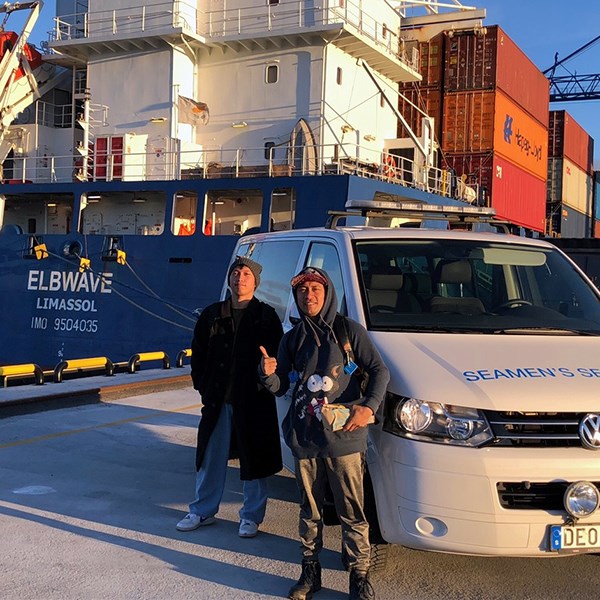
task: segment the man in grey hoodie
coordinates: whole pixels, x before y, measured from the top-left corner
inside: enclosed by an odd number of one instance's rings
[[[326,271],[308,266],[292,279],[291,285],[302,320],[282,338],[276,358],[269,356],[262,347],[261,367],[263,385],[276,395],[281,397],[292,386],[292,402],[283,423],[284,438],[295,458],[295,474],[300,493],[299,532],[303,549],[302,572],[299,580],[290,590],[288,597],[294,600],[309,600],[321,587],[321,568],[318,557],[323,545],[323,504],[328,483],[332,491],[335,506],[342,528],[343,551],[350,572],[349,599],[354,600],[369,600],[375,597],[368,576],[370,555],[369,526],[365,516],[363,484],[364,460],[367,444],[367,428],[384,397],[389,379],[389,372],[362,325],[337,314],[336,292]],[[342,428],[332,430],[324,426],[322,410],[331,403],[346,405],[349,415]]]

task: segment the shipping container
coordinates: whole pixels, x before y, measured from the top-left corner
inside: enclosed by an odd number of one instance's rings
[[[600,221],[600,171],[594,171],[594,182],[593,205],[593,214],[596,221]],[[599,235],[595,237],[600,237]]]
[[[596,238],[600,238],[600,219],[595,219],[594,222],[594,237]]]
[[[500,91],[486,91],[463,92],[444,95],[442,148],[444,152],[467,154],[491,151],[507,158],[520,168],[544,180],[547,176],[547,151],[548,133],[546,128],[535,120]]]
[[[418,50],[419,56],[419,72],[422,77],[421,86],[426,87],[436,87],[441,88],[444,71],[444,47],[445,37],[443,33],[439,33],[428,41],[410,42],[411,46]],[[411,84],[400,84],[401,89],[406,85]]]
[[[497,216],[517,225],[539,232],[544,232],[546,211],[546,181],[519,167],[497,153],[444,155],[444,165],[454,170],[457,177],[463,179],[466,185],[471,186],[478,192],[478,203],[490,206],[496,209]]]
[[[559,225],[558,233],[561,237],[574,238],[584,238],[592,236],[593,219],[590,215],[586,215],[564,204],[559,207],[552,216],[555,224]]]
[[[401,94],[407,99],[400,97],[399,102],[399,110],[415,134],[420,138],[422,134],[422,129],[423,115],[415,106],[434,119],[434,134],[437,142],[441,144],[442,130],[442,93],[440,88],[434,88],[412,87],[414,88],[401,90]],[[410,137],[405,127],[399,120],[397,138],[403,138]]]
[[[526,55],[499,26],[495,25],[472,31],[457,32],[453,31],[446,32],[445,51],[444,92],[452,92],[500,89],[525,111],[542,124],[546,126],[549,109],[549,81]]]
[[[567,158],[551,158],[548,161],[547,202],[553,204],[562,203],[586,215],[592,215],[593,203],[593,178],[581,168]]]
[[[549,112],[549,126],[548,130],[549,134],[549,156],[554,157],[565,157],[569,159],[589,174],[593,174],[593,163],[594,141],[589,135],[575,120],[571,115],[564,110],[558,110]]]

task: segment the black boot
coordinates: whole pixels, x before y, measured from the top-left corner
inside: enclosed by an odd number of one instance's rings
[[[318,592],[321,588],[321,566],[318,560],[303,560],[302,565],[302,572],[298,581],[290,590],[288,594],[288,598],[294,600],[310,600],[315,592]]]
[[[375,594],[372,586],[369,580],[368,573],[359,571],[352,569],[350,573],[349,592],[349,600],[375,600]]]

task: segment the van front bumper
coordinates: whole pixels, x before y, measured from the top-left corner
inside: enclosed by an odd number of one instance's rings
[[[379,453],[375,454],[373,445],[369,452],[369,468],[374,488],[381,531],[386,541],[418,549],[477,555],[526,556],[557,556],[550,548],[550,525],[565,525],[568,515],[562,506],[549,510],[533,508],[509,508],[501,505],[498,487],[500,483],[528,484],[552,485],[552,482],[599,481],[600,475],[593,452],[577,448],[468,448],[413,441],[383,433],[378,445]],[[579,523],[600,524],[600,510]]]

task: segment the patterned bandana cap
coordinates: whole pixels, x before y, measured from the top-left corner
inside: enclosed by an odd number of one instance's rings
[[[236,267],[246,266],[251,270],[254,276],[255,280],[255,286],[258,287],[260,283],[260,277],[262,270],[262,266],[258,263],[254,261],[249,258],[242,256],[236,256],[236,257],[230,267],[228,274],[228,281],[231,274]]]
[[[291,282],[291,286],[294,290],[300,285],[310,281],[321,283],[326,289],[328,285],[328,282],[326,278],[313,268],[308,267],[304,269],[294,277],[292,278]]]

